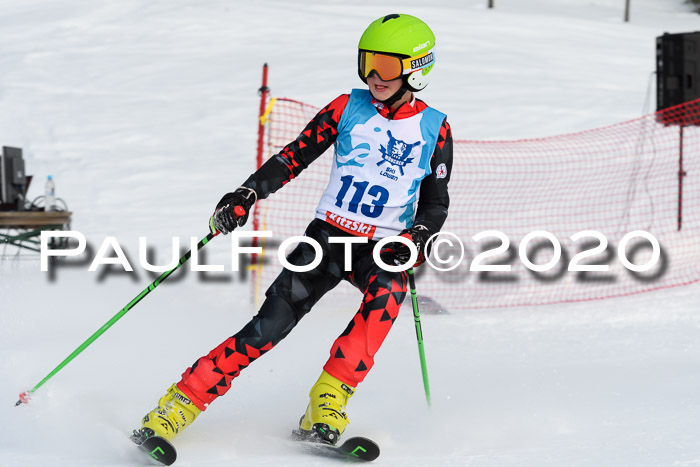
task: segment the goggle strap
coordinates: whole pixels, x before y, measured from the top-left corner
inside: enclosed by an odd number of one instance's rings
[[[431,50],[422,55],[418,57],[413,57],[402,60],[403,75],[409,74],[433,65],[435,62],[435,52]]]

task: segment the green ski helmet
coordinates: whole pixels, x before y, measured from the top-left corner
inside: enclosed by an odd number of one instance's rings
[[[434,48],[435,44],[435,36],[429,27],[420,19],[410,15],[400,14],[391,14],[378,19],[371,23],[361,36],[358,47],[358,73],[363,82],[367,83],[368,77],[374,70],[384,82],[403,76],[404,87],[412,92],[420,91],[426,87],[435,62]]]

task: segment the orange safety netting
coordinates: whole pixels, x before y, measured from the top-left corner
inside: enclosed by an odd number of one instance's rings
[[[465,259],[452,272],[439,272],[426,265],[417,270],[418,291],[434,308],[452,310],[547,304],[615,297],[700,281],[700,128],[700,99],[623,123],[584,132],[543,138],[509,141],[454,140],[454,164],[449,187],[451,200],[450,213],[443,230],[454,234],[465,243]],[[273,231],[277,244],[289,236],[301,235],[314,216],[316,205],[327,183],[333,156],[330,149],[290,184],[257,205],[254,214],[259,229]],[[290,99],[272,99],[268,108],[265,142],[270,157],[295,138],[319,109]],[[617,247],[625,234],[640,230],[650,232],[661,245],[661,254],[653,269],[637,273],[624,266]],[[529,270],[520,256],[520,242],[527,234],[537,231],[549,231],[561,245],[561,256],[547,272]],[[609,243],[606,250],[584,259],[579,264],[609,265],[608,272],[577,272],[568,270],[574,256],[599,245],[599,240],[589,236],[573,242],[570,236],[589,229],[602,233]],[[472,237],[482,231],[501,231],[510,243],[507,250],[478,263],[511,265],[510,272],[481,272],[469,270],[476,255],[502,245],[502,240],[492,236],[476,241]],[[264,250],[265,264],[257,269],[254,290],[259,299],[281,268],[275,247]],[[523,248],[529,261],[538,266],[549,263],[555,253],[550,240],[538,235]],[[637,236],[628,243],[623,255],[634,265],[642,265],[653,260],[651,242]],[[357,294],[347,285],[339,294]],[[446,258],[449,252],[443,244],[440,256]]]

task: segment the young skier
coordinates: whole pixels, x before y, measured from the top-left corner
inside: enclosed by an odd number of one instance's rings
[[[422,263],[426,240],[441,228],[447,216],[449,200],[447,188],[452,164],[452,136],[445,116],[414,97],[414,93],[425,88],[435,62],[435,37],[427,25],[413,16],[392,14],[373,21],[359,39],[358,74],[369,88],[341,95],[321,110],[295,139],[248,178],[241,187],[221,198],[210,221],[211,231],[226,234],[245,224],[252,205],[280,189],[334,144],[335,157],[328,184],[305,235],[321,244],[323,254],[321,264],[309,272],[293,272],[285,268],[266,292],[266,298],[258,313],[248,324],[185,370],[180,381],[172,386],[142,421],[142,428],[133,435],[142,440],[155,435],[172,440],[218,397],[224,395],[241,370],[279,343],[324,294],[346,279],[365,294],[358,312],[331,348],[330,356],[317,382],[311,387],[309,404],[300,422],[299,432],[309,438],[334,445],[348,424],[346,404],[372,367],[374,358],[398,314],[407,290],[407,272],[387,272],[376,265],[371,252],[379,239],[400,234],[415,243]],[[386,264],[405,264],[411,255],[407,246],[395,241],[383,249],[380,255]],[[306,265],[316,257],[315,250],[307,243],[299,243],[287,258],[292,265]],[[355,237],[361,242],[350,245],[352,257],[349,271],[345,267],[345,244],[330,242],[329,237]]]

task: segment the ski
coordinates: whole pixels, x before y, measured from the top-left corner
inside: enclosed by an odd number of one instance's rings
[[[380,448],[375,442],[367,438],[358,436],[352,437],[337,445],[328,444],[305,436],[298,431],[294,430],[292,434],[292,439],[299,441],[307,452],[328,457],[348,459],[353,459],[359,461],[372,461],[378,458],[380,454]]]
[[[136,429],[130,438],[139,448],[153,459],[162,464],[168,466],[174,463],[177,457],[176,451],[174,447],[169,441],[164,438],[154,435],[153,431],[147,428],[143,428],[138,431]]]

